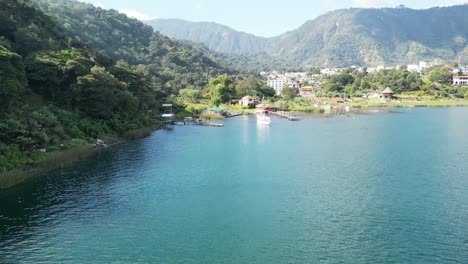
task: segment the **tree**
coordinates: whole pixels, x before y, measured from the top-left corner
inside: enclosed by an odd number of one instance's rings
[[[179,95],[186,100],[190,102],[196,102],[199,97],[199,91],[194,89],[186,88],[188,89],[183,89],[179,90]]]
[[[311,67],[307,73],[307,75],[311,76],[314,75],[319,75],[321,72],[320,68],[314,67],[312,67],[312,69]]]
[[[260,87],[260,94],[265,97],[274,97],[276,95],[276,91],[265,83]]]
[[[275,104],[278,108],[279,110],[284,111],[288,110],[288,103],[284,100],[278,100]]]
[[[453,75],[449,70],[447,67],[439,67],[430,71],[429,74],[428,79],[432,82],[434,82],[439,83],[444,85],[448,85],[452,84],[453,76]]]
[[[298,89],[296,88],[284,87],[282,91],[282,95],[285,100],[291,100],[297,97],[298,95]]]
[[[64,58],[56,52],[40,52],[38,53],[34,53],[28,56],[25,61],[25,66],[28,73],[28,78],[29,82],[36,93],[54,98],[56,98],[59,94],[62,86],[67,86],[61,84],[65,79],[63,68]]]
[[[219,104],[228,102],[233,96],[234,94],[234,82],[230,76],[226,75],[221,75],[216,78],[212,78],[210,81],[208,89],[210,98],[212,104],[216,106],[219,106]]]
[[[130,99],[130,94],[123,92],[126,88],[126,84],[117,79],[103,68],[95,66],[91,69],[91,73],[85,76],[78,77],[78,82],[75,89],[77,94],[75,102],[75,106],[95,118],[106,119],[110,119],[115,114],[114,110],[118,107],[122,99]]]
[[[20,56],[15,53],[10,51],[4,47],[0,45],[0,105],[9,106],[11,102],[19,99],[21,95],[25,93],[27,84],[26,75],[22,61]]]
[[[261,86],[260,82],[256,79],[254,75],[249,75],[247,78],[238,82],[235,88],[236,90],[236,94],[238,98],[248,95],[253,96],[259,95],[259,91]]]
[[[350,72],[346,71],[344,71],[336,75],[329,77],[324,86],[324,89],[333,92],[342,92],[345,88],[346,86],[351,85],[353,84],[355,80],[353,76]]]
[[[273,97],[275,94],[275,90],[267,85],[266,83],[257,76],[252,74],[250,74],[246,79],[240,80],[236,86],[236,94],[238,98],[242,97],[246,95],[262,97]]]

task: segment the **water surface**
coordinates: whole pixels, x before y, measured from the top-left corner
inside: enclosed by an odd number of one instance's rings
[[[31,183],[0,194],[0,263],[466,263],[468,257],[468,108],[445,108],[441,109],[404,109],[391,113],[304,120],[295,123],[272,116],[272,127],[257,127],[254,117],[240,117],[226,120],[224,128],[192,127],[176,127],[173,131],[161,130],[146,139],[125,143],[101,152],[94,158],[67,169],[52,172]]]

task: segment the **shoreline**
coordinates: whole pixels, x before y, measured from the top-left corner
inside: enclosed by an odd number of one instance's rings
[[[107,138],[104,143],[105,143],[106,147],[98,148],[90,146],[94,144],[83,145],[64,150],[64,151],[51,152],[45,159],[37,162],[37,164],[31,165],[24,165],[0,174],[0,191],[4,190],[8,190],[21,185],[30,181],[40,174],[53,170],[66,168],[91,157],[98,153],[98,151],[109,148],[117,144],[124,142],[145,138],[161,128],[157,126],[154,127],[150,127],[138,129],[126,132],[122,137],[116,138]]]
[[[24,165],[9,171],[0,174],[0,191],[7,190],[28,182],[33,179],[39,174],[44,173],[51,170],[67,168],[79,162],[87,159],[94,155],[99,151],[115,145],[119,143],[145,138],[162,128],[159,126],[155,126],[150,128],[142,128],[126,132],[119,138],[109,138],[105,140],[106,148],[93,148],[88,145],[77,146],[60,152],[51,152],[47,158],[34,165]],[[468,100],[452,101],[442,101],[438,100],[432,101],[432,104],[428,104],[429,101],[417,101],[417,104],[406,102],[383,102],[374,104],[362,105],[352,102],[340,104],[329,104],[333,109],[340,110],[349,105],[353,109],[406,108],[437,108],[460,107],[468,107]],[[287,113],[309,113],[326,114],[317,110],[323,110],[320,106],[319,108],[303,109],[292,109]],[[249,115],[254,114],[249,111],[243,111],[242,114],[231,116]]]

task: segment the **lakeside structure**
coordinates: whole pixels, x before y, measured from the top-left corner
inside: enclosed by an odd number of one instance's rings
[[[453,86],[468,86],[468,76],[454,76],[453,79]]]
[[[381,96],[385,99],[392,99],[394,95],[394,93],[388,86],[381,94]]]
[[[246,95],[248,96],[245,96],[239,100],[239,104],[245,107],[255,106],[255,100],[252,96]]]

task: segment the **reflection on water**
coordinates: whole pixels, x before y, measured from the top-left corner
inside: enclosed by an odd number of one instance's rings
[[[262,124],[257,123],[257,139],[258,143],[262,144],[266,143],[267,140],[269,136],[270,130],[270,126],[271,128],[272,124],[268,125]]]

